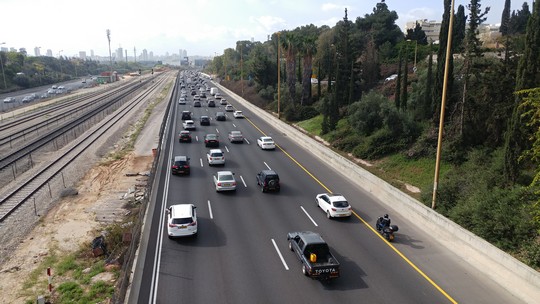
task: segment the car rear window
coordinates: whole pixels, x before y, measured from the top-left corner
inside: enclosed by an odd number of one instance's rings
[[[223,153],[215,152],[210,154],[212,155],[210,156],[215,157],[222,157],[223,155]]]
[[[340,208],[348,207],[349,205],[347,201],[337,201],[333,203],[334,206]]]
[[[178,224],[176,225],[184,224],[188,224],[192,222],[193,221],[191,217],[186,217],[188,218],[173,218],[172,220],[172,224]]]

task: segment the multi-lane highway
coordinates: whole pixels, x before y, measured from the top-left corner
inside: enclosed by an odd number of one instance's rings
[[[196,119],[203,115],[213,117],[217,111],[224,111],[224,106],[217,104],[216,108],[208,108],[204,101],[202,107],[194,109],[189,89],[187,105],[178,105],[178,93],[173,94],[173,107],[166,128],[166,141],[162,150],[163,163],[158,171],[157,194],[148,214],[146,225],[149,233],[143,238],[140,259],[130,295],[130,303],[454,303],[515,303],[519,301],[499,286],[485,278],[431,238],[429,231],[423,231],[421,223],[412,223],[397,213],[386,210],[368,193],[354,186],[346,177],[320,161],[303,148],[301,142],[293,142],[284,134],[276,133],[271,125],[257,117],[230,96],[223,94],[230,104],[244,112],[246,119],[236,119],[228,112],[226,121],[211,120],[210,126],[201,126]],[[329,283],[312,280],[302,274],[300,263],[288,248],[286,237],[287,232],[313,230],[322,235],[341,264],[341,277]],[[198,237],[168,240],[165,220],[165,210],[169,205],[190,202],[197,206],[199,231]],[[354,211],[350,219],[329,220],[315,204],[315,195],[324,192],[337,192],[346,196]],[[218,133],[221,139],[220,148],[225,152],[226,162],[224,166],[209,167],[206,160],[207,150],[201,140],[206,133]],[[386,243],[372,228],[377,217],[387,212],[400,229],[393,244]],[[256,182],[256,173],[269,167],[280,175],[281,191],[277,193],[262,193]],[[216,193],[211,176],[220,170],[232,170],[238,182],[237,192],[232,193]],[[184,110],[191,110],[197,124],[192,143],[179,143],[177,137],[183,126],[179,114]],[[177,155],[188,155],[191,159],[191,176],[174,176],[170,174],[170,160]],[[256,138],[263,135],[272,136],[278,146],[274,151],[261,151],[256,143]],[[241,130],[246,139],[243,144],[230,144],[226,137],[230,130]]]

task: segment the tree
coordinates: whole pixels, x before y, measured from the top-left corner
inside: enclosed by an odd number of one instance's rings
[[[407,83],[408,85],[408,55],[407,48],[405,48],[404,65],[403,79],[402,90],[403,90],[401,95],[400,110],[405,111],[407,107],[407,102],[408,94],[407,90],[408,88]]]
[[[434,87],[434,100],[442,100],[442,94],[445,70],[447,40],[448,36],[451,0],[444,0],[444,10],[439,38],[439,48],[437,56],[437,66]],[[446,107],[451,108],[453,93],[452,95],[453,79],[453,57],[451,53],[448,68],[449,68],[447,82],[447,100]],[[438,124],[440,112],[440,103],[437,103],[437,110],[434,114],[433,122]]]
[[[401,95],[401,86],[402,80],[401,82],[402,74],[402,65],[403,57],[402,55],[403,51],[403,47],[401,47],[399,52],[398,61],[398,67],[397,74],[395,91],[394,98],[396,109],[400,109]]]
[[[534,7],[534,11],[527,24],[526,37],[526,44],[525,51],[519,62],[517,72],[515,92],[536,87],[540,85],[540,5],[537,3]],[[518,159],[527,148],[527,135],[528,131],[523,128],[520,105],[521,99],[517,95],[512,116],[505,138],[505,157],[504,176],[506,181],[510,183],[515,183],[519,176],[519,168]]]
[[[465,16],[464,7],[459,4],[457,12],[455,16],[453,31],[453,39],[452,44],[454,52],[461,52],[463,49],[463,40],[465,39],[466,31],[466,27],[467,17]]]
[[[296,65],[297,49],[298,39],[295,32],[288,31],[283,31],[281,37],[281,41],[282,47],[285,53],[286,61],[286,65],[287,85],[290,96],[294,104],[295,99],[296,91],[295,87],[296,83],[295,71]]]
[[[511,0],[505,0],[505,3],[501,18],[501,24],[499,30],[503,36],[505,36],[510,33],[509,32],[510,12],[511,4]]]
[[[312,103],[311,98],[311,77],[313,73],[313,57],[317,50],[317,45],[316,43],[319,32],[318,28],[315,25],[311,24],[307,26],[303,26],[299,28],[299,35],[302,37],[299,44],[299,49],[300,53],[303,57],[302,63],[303,63],[302,86],[302,90],[301,105],[309,105]]]
[[[522,9],[517,11],[518,12],[513,12],[510,18],[508,29],[508,33],[511,34],[525,34],[527,29],[527,24],[529,19],[531,15],[527,2],[523,2]]]
[[[422,45],[426,45],[428,44],[427,37],[425,33],[422,29],[422,28],[418,22],[416,22],[415,27],[414,29],[407,29],[407,33],[405,37],[406,40],[411,40],[415,41],[419,44]]]

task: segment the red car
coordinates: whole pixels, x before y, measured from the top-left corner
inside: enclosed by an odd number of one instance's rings
[[[205,146],[208,147],[219,147],[219,140],[217,135],[215,134],[206,134],[204,138]]]
[[[188,143],[192,141],[192,138],[189,131],[183,130],[185,131],[181,131],[179,135],[179,141],[180,143],[184,142],[188,142]]]

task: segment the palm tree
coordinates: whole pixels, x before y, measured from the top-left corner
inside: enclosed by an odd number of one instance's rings
[[[299,46],[300,46],[299,51],[303,56],[303,63],[302,86],[302,90],[301,105],[311,105],[311,82],[313,57],[316,52],[317,48],[318,28],[311,24],[308,26],[303,26],[300,28],[302,40],[300,41]]]
[[[283,37],[281,41],[282,47],[285,52],[286,62],[286,66],[287,84],[292,102],[294,102],[295,96],[295,89],[296,81],[295,74],[296,60],[296,56],[298,48],[298,39],[294,32],[289,31],[285,31]]]

